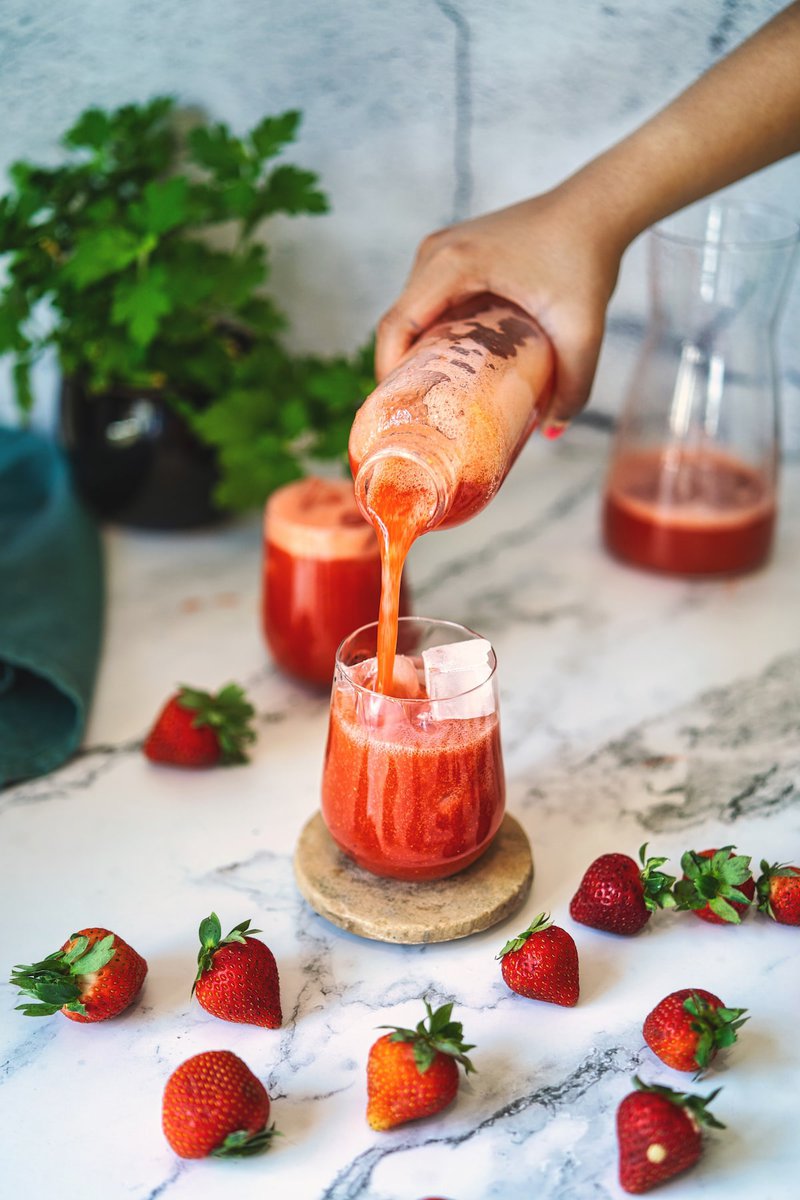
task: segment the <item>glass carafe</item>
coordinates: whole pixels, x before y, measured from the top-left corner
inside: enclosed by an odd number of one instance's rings
[[[775,525],[778,454],[778,379],[774,336],[791,272],[798,236],[798,223],[786,214],[764,206],[713,199],[683,211],[650,231],[652,310],[650,326],[621,419],[606,487],[603,518],[605,545],[617,557],[636,566],[678,575],[701,576],[731,575],[754,570],[769,558]]]

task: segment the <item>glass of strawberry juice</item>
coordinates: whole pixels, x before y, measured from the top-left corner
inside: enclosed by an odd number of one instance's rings
[[[309,477],[275,490],[265,509],[262,608],[262,629],[273,659],[285,672],[311,684],[329,687],[338,645],[350,631],[373,619],[380,603],[381,569],[379,546],[373,529],[363,518],[356,504],[352,480]],[[405,592],[401,610],[408,611]]]
[[[379,876],[421,881],[445,878],[471,866],[491,844],[504,814],[505,784],[501,749],[495,653],[487,641],[456,623],[401,616],[391,694],[377,692],[377,622],[365,626],[346,638],[337,652],[322,787],[322,815],[335,842],[359,866]],[[442,669],[441,646],[449,658],[455,650],[457,669]]]

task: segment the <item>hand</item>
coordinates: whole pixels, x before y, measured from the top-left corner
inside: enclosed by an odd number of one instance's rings
[[[573,187],[569,181],[554,190],[499,211],[435,232],[421,244],[410,277],[400,297],[379,323],[376,351],[376,372],[379,380],[386,376],[407,352],[417,336],[449,308],[469,296],[487,291],[512,301],[528,312],[549,336],[556,354],[556,380],[545,428],[558,431],[587,403],[602,341],[607,305],[615,286],[625,239],[617,235],[601,196],[589,188]]]

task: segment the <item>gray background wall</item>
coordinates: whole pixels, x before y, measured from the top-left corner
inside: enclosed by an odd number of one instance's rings
[[[273,249],[273,289],[291,315],[293,344],[325,351],[357,346],[399,289],[419,239],[437,226],[541,191],[630,130],[783,6],[775,0],[611,0],[310,0],[70,0],[1,0],[0,19],[0,176],[16,157],[55,161],[59,134],[87,104],[115,105],[169,92],[242,130],[265,114],[299,106],[306,117],[292,160],[319,171],[334,209],[327,218],[276,220],[264,230]],[[643,253],[639,244],[629,252],[610,312],[609,338],[594,393],[597,407],[614,408],[625,381],[617,348],[634,338],[646,308]],[[800,156],[737,185],[735,192],[800,212]],[[800,441],[800,288],[796,280],[780,337],[787,398]],[[44,370],[38,383],[44,409],[52,388],[52,373]],[[0,413],[7,386],[0,376]]]

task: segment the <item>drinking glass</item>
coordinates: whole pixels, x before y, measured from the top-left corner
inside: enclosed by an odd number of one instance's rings
[[[377,875],[406,880],[441,879],[469,867],[488,848],[504,817],[505,784],[501,750],[495,654],[489,643],[459,624],[405,616],[399,620],[397,665],[392,696],[374,691],[376,676],[377,623],[368,624],[347,637],[337,651],[322,787],[322,813],[330,833],[341,849],[360,866]],[[453,647],[456,655],[468,654],[471,661],[460,669],[437,670],[438,647]],[[462,643],[475,643],[466,653]]]
[[[712,200],[693,206],[655,227],[650,233],[651,321],[621,420],[606,487],[603,520],[605,544],[614,556],[637,566],[680,575],[707,576],[738,574],[760,567],[769,556],[775,523],[778,452],[778,381],[774,337],[797,246],[799,224],[788,215],[763,205]]]
[[[379,546],[373,529],[363,518],[356,505],[352,481],[309,477],[275,490],[265,508],[262,607],[262,629],[274,660],[286,672],[311,684],[329,686],[338,645],[350,631],[373,618],[379,607],[381,591],[381,567]],[[401,591],[401,611],[408,612],[407,589]]]

